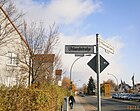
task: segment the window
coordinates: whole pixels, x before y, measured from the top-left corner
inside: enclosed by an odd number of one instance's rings
[[[18,54],[16,54],[12,52],[8,52],[7,57],[8,57],[7,64],[8,65],[17,65],[18,63]]]

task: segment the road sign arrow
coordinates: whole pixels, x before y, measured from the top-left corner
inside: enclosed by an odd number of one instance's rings
[[[96,55],[87,63],[91,69],[92,69],[97,73],[96,63],[97,61],[97,55]],[[100,55],[100,74],[109,64],[109,62],[107,61]]]

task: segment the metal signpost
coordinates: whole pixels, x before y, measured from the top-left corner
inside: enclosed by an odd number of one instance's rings
[[[104,50],[108,52],[114,53],[114,48],[110,45],[102,40],[98,37],[98,34],[96,34],[96,56],[91,59],[88,63],[88,64],[97,74],[97,97],[98,107],[98,111],[101,111],[101,102],[100,87],[100,73],[110,64],[100,55],[99,51],[99,47],[104,48],[102,49],[106,49]]]
[[[73,65],[78,59],[84,56],[84,54],[97,54],[87,63],[97,74],[97,97],[98,107],[98,111],[101,111],[101,103],[100,88],[100,73],[110,64],[100,55],[99,51],[99,47],[100,47],[104,49],[105,49],[106,52],[109,52],[114,53],[114,48],[110,45],[98,37],[99,34],[96,34],[96,45],[65,45],[65,53],[68,54],[73,54],[81,56],[81,57],[77,58],[73,63],[70,70],[70,84],[72,84],[71,81],[71,72]],[[94,51],[94,46],[96,46],[96,53]]]
[[[98,111],[101,111],[101,102],[100,89],[100,80],[99,76],[100,72],[100,61],[99,48],[99,41],[98,34],[96,34],[96,50],[97,58],[96,62],[97,70],[97,97],[98,107]]]

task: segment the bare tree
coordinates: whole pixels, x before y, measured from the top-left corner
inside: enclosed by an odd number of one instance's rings
[[[43,80],[44,78],[44,81],[51,82],[55,79],[53,79],[53,74],[52,70],[56,68],[60,67],[61,62],[59,55],[59,53],[57,56],[53,54],[53,50],[58,43],[59,37],[58,31],[54,24],[51,28],[50,26],[49,28],[46,32],[46,30],[42,22],[41,22],[38,24],[34,22],[32,22],[31,25],[27,26],[26,22],[24,25],[24,35],[27,42],[29,46],[29,47],[26,52],[22,52],[25,54],[27,54],[29,50],[29,62],[24,62],[28,59],[23,59],[26,60],[21,62],[25,63],[28,66],[29,70],[28,69],[29,75],[29,84],[32,83],[38,82]],[[24,57],[26,57],[25,55]]]
[[[58,35],[58,29],[55,24],[55,23],[51,26],[49,26],[47,34],[47,40],[45,44],[45,48],[44,52],[45,54],[49,54],[54,53],[54,49],[59,45],[59,35],[58,37],[59,33]],[[60,69],[62,67],[60,51],[56,52],[55,51],[54,65],[54,69]]]
[[[42,55],[46,55],[54,53],[54,48],[57,47],[59,39],[58,29],[55,24],[54,24],[47,29],[47,31],[42,22],[38,23],[32,22],[31,25],[26,25],[22,20],[23,13],[18,11],[15,6],[11,1],[7,0],[0,0],[0,47],[4,47],[14,41],[16,45],[17,34],[18,35],[23,39],[21,40],[25,42],[17,43],[18,45],[19,43],[18,51],[20,52],[19,55],[20,69],[20,73],[24,74],[22,75],[29,73],[28,77],[29,85],[31,84],[29,83],[34,83],[38,77],[42,73],[46,73],[48,77],[49,80],[51,81],[53,77],[52,72],[50,72],[50,68],[52,68],[52,64],[48,65],[45,67],[46,64],[44,63],[45,57],[46,56],[42,57],[44,60],[40,61],[37,63],[36,62],[36,55],[40,54],[40,56]],[[56,69],[61,67],[61,61],[60,54],[58,53],[54,55],[53,69]],[[21,36],[24,35],[25,39]],[[21,29],[20,31],[18,30]],[[47,71],[42,71],[45,70]]]
[[[12,1],[6,0],[0,0],[0,14],[1,12],[0,17],[0,47],[4,46],[9,43],[15,39],[13,35],[13,33],[15,34],[14,32],[18,31],[16,30],[18,29],[22,26],[23,22],[22,23],[22,18],[24,14],[22,12],[18,12],[14,4],[15,3],[10,2]],[[16,25],[16,26],[14,25],[15,23]],[[11,26],[12,24],[12,28]]]

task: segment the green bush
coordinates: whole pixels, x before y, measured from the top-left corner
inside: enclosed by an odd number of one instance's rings
[[[0,111],[56,111],[61,107],[59,106],[63,105],[64,98],[67,94],[67,91],[61,87],[60,87],[56,85],[48,84],[44,84],[35,88],[33,87],[26,88],[21,86],[14,86],[10,88],[10,87],[1,86],[0,89]]]

